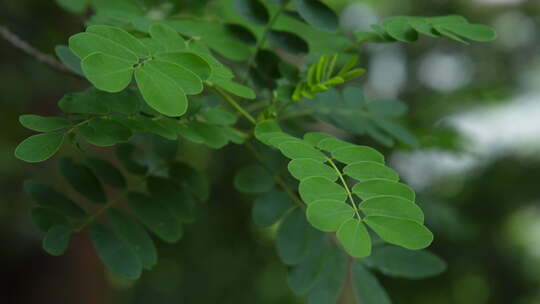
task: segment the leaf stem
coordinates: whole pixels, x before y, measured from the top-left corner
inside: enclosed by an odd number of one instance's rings
[[[253,124],[256,124],[256,119],[239,104],[230,96],[228,94],[212,84],[208,83],[209,86],[221,97],[226,101],[241,114],[249,121]]]
[[[331,158],[326,158],[329,163],[334,169],[338,175],[339,178],[347,193],[350,200],[352,206],[359,220],[360,219],[361,219],[359,212],[351,192],[343,176],[338,168]]]

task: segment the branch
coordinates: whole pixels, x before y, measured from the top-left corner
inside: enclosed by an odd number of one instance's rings
[[[18,49],[30,56],[56,70],[73,75],[80,77],[82,77],[76,73],[68,67],[51,56],[43,53],[36,49],[28,43],[24,41],[15,34],[9,30],[6,26],[0,25],[0,36],[3,38],[13,46]]]

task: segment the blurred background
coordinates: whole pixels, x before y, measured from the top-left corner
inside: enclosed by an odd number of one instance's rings
[[[371,0],[334,0],[326,2],[339,12],[343,31],[369,30],[369,26],[386,17],[398,15],[426,16],[460,14],[473,22],[492,25],[499,34],[497,41],[467,46],[445,39],[422,39],[416,44],[367,44],[362,47],[362,64],[369,72],[358,82],[372,98],[398,98],[409,104],[410,113],[405,119],[422,143],[419,149],[396,148],[390,151],[391,163],[419,194],[419,201],[426,213],[427,225],[435,232],[436,240],[430,249],[448,261],[448,270],[438,277],[417,281],[380,278],[395,303],[436,304],[539,304],[540,298],[540,0],[415,0],[389,1]],[[61,257],[48,256],[41,248],[41,232],[31,223],[28,211],[31,203],[22,192],[22,181],[29,177],[45,180],[59,188],[66,188],[53,161],[31,166],[15,159],[13,153],[17,143],[32,133],[19,125],[17,118],[22,114],[54,115],[61,113],[55,104],[67,92],[80,91],[89,85],[84,81],[53,70],[0,40],[0,218],[0,303],[274,303],[303,303],[288,290],[285,280],[286,269],[278,260],[273,247],[273,231],[255,228],[250,220],[251,198],[234,192],[231,180],[233,163],[219,162],[220,157],[234,154],[240,148],[229,145],[220,156],[208,154],[201,162],[214,173],[211,198],[196,223],[186,227],[185,237],[176,245],[160,245],[160,261],[154,270],[146,272],[138,282],[125,281],[105,271],[95,254],[85,232],[76,236],[66,254]],[[55,45],[66,44],[68,36],[84,30],[84,16],[70,14],[51,1],[21,0],[2,0],[0,23],[43,52],[53,54]],[[204,12],[208,1],[177,1],[178,6],[196,13]]]

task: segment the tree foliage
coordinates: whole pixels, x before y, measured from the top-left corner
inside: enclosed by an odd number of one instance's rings
[[[33,221],[46,233],[42,245],[49,254],[60,255],[68,248],[71,235],[89,229],[96,254],[111,271],[129,279],[135,279],[159,262],[153,236],[170,243],[181,241],[184,227],[197,219],[198,205],[208,200],[210,184],[205,173],[196,169],[191,159],[177,160],[178,142],[188,142],[218,150],[230,144],[243,145],[257,162],[239,168],[232,183],[238,191],[254,198],[252,219],[257,227],[277,226],[276,246],[279,257],[289,266],[288,283],[292,291],[306,298],[309,303],[335,303],[344,288],[351,288],[362,303],[390,303],[390,299],[371,271],[378,271],[385,275],[415,279],[436,275],[445,269],[444,262],[424,249],[433,242],[433,235],[424,224],[424,214],[415,201],[415,193],[386,162],[383,154],[371,147],[355,144],[325,133],[306,130],[302,123],[303,117],[326,122],[353,135],[369,137],[390,148],[398,141],[413,148],[420,145],[415,135],[396,120],[407,113],[406,104],[398,100],[368,100],[360,88],[348,84],[365,73],[354,53],[357,45],[364,43],[414,42],[422,35],[435,38],[446,37],[460,42],[493,40],[496,33],[488,27],[469,23],[463,16],[387,18],[370,32],[356,32],[354,41],[339,33],[337,15],[327,3],[316,0],[271,1],[251,0],[220,1],[220,6],[236,11],[219,22],[164,14],[156,20],[148,7],[135,0],[118,1],[57,0],[58,5],[73,13],[92,12],[85,31],[71,36],[67,44],[56,47],[56,54],[65,65],[88,80],[90,87],[82,92],[68,92],[57,104],[65,114],[61,117],[45,117],[29,114],[20,116],[22,126],[40,133],[23,140],[15,151],[16,157],[27,162],[43,162],[54,156],[64,144],[73,144],[84,153],[84,146],[113,147],[120,167],[99,156],[61,157],[58,161],[62,176],[79,196],[69,197],[40,182],[27,181],[24,188],[37,204],[32,210]],[[152,138],[151,144],[145,143],[137,138]],[[303,57],[304,63],[291,59]]]

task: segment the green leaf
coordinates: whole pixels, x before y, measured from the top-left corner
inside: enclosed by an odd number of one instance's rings
[[[408,186],[404,184],[389,180],[385,179],[372,179],[358,183],[352,188],[352,192],[354,193],[364,200],[366,200],[377,196],[386,195],[401,197],[407,200],[411,201],[415,201],[415,192]]]
[[[141,41],[136,38],[130,34],[126,31],[120,28],[106,25],[92,25],[94,26],[89,26],[86,30],[87,33],[92,33],[100,36],[120,45],[139,57],[144,57],[150,55],[148,50]]]
[[[202,57],[196,54],[189,52],[174,52],[172,53],[161,53],[155,56],[160,61],[167,62],[178,65],[188,70],[198,76],[202,80],[206,80],[210,77],[212,73],[212,69],[209,63]]]
[[[343,173],[355,179],[363,181],[368,179],[379,178],[395,181],[399,181],[399,176],[394,170],[379,163],[370,161],[360,161],[348,165],[343,169]]]
[[[286,265],[294,265],[299,263],[307,256],[314,241],[321,234],[311,227],[307,221],[304,212],[297,208],[288,214],[280,226],[277,234],[276,245],[279,257]]]
[[[56,0],[57,4],[68,11],[75,13],[80,13],[84,12],[88,4],[88,0]]]
[[[390,304],[392,303],[388,295],[375,276],[359,262],[357,260],[352,267],[352,275],[353,285],[357,299],[363,304]]]
[[[353,257],[358,258],[368,257],[371,253],[371,240],[368,232],[364,225],[360,220],[355,218],[351,218],[342,224],[339,228],[337,233],[337,237],[345,249],[347,253]]]
[[[334,32],[338,29],[338,18],[335,12],[330,8],[322,2],[318,0],[294,0],[294,4],[299,14],[311,25],[319,29]]]
[[[43,240],[43,247],[46,252],[54,256],[58,256],[63,254],[69,245],[70,237],[72,232],[71,228],[65,225],[57,225],[48,230]]]
[[[415,221],[421,224],[424,220],[424,215],[421,209],[413,202],[399,197],[384,195],[370,198],[360,203],[359,208],[366,216],[386,216],[388,217],[405,219]]]
[[[300,141],[285,141],[278,146],[282,153],[289,158],[294,159],[305,158],[320,162],[326,162],[326,156],[322,153],[308,144]]]
[[[419,251],[413,251],[404,249],[399,247],[389,246],[384,246],[386,247],[377,248],[370,257],[363,260],[369,267],[376,269],[387,276],[408,278],[409,279],[422,279],[438,275],[446,270],[446,264],[442,259],[431,253],[425,250]]]
[[[184,40],[175,29],[168,25],[159,23],[155,23],[150,26],[149,31],[151,37],[161,45],[162,51],[166,52],[170,52],[181,51],[186,49],[186,44]]]
[[[318,200],[325,199],[335,200],[344,202],[347,197],[347,193],[343,187],[326,178],[322,177],[311,177],[301,181],[299,185],[299,192],[301,197],[304,201],[308,205]]]
[[[42,132],[46,132],[55,131],[61,129],[66,128],[70,126],[70,122],[66,119],[58,117],[46,117],[30,114],[26,114],[28,115],[23,115],[19,116],[19,122],[25,127],[31,130]]]
[[[147,181],[147,187],[153,199],[160,204],[168,209],[170,213],[176,217],[179,221],[188,223],[196,221],[196,202],[187,188],[171,179],[167,179],[158,177],[150,177]]]
[[[425,18],[419,17],[409,17],[408,22],[412,27],[412,28],[418,32],[435,38],[440,37],[440,34],[434,30],[432,26]]]
[[[392,37],[400,41],[407,42],[415,42],[418,38],[418,34],[412,27],[408,22],[408,17],[395,17],[384,20],[383,24],[388,34]]]
[[[93,172],[88,167],[76,163],[70,158],[65,157],[65,158],[60,159],[59,164],[61,173],[72,187],[81,194],[90,200],[96,203],[104,203],[107,201],[105,192],[101,184]]]
[[[330,138],[334,138],[332,136],[324,133],[318,132],[309,132],[304,134],[303,139],[310,144],[318,147],[319,143],[324,139]]]
[[[109,113],[109,109],[107,105],[103,103],[104,96],[101,94],[109,94],[107,93],[98,91],[94,88],[90,88],[83,92],[79,93],[75,93],[65,94],[58,104],[61,110],[68,113],[95,114],[105,114]]]
[[[133,250],[124,242],[117,237],[115,233],[105,226],[97,223],[93,223],[90,229],[91,240],[101,261],[113,272],[126,278],[134,280],[140,277],[142,270],[142,266],[141,262]]]
[[[190,123],[194,131],[198,134],[204,139],[204,143],[211,148],[218,149],[223,147],[228,144],[229,140],[229,136],[224,130],[222,126],[214,125],[201,122],[197,121],[194,121]]]
[[[253,23],[260,25],[264,25],[268,23],[270,17],[268,11],[264,5],[258,0],[234,0],[234,8],[238,14],[247,20]]]
[[[110,111],[119,113],[127,115],[132,115],[136,114],[139,110],[141,98],[135,90],[128,89],[118,93],[109,93],[101,91],[95,90],[91,93],[95,95],[95,99],[99,100],[98,102],[103,104],[108,107]]]
[[[495,31],[491,28],[487,26],[478,24],[460,23],[451,23],[441,26],[443,28],[463,37],[467,38],[471,40],[482,42],[491,41],[496,39],[497,35]]]
[[[289,162],[288,167],[289,172],[297,179],[301,181],[305,179],[310,177],[319,176],[324,177],[333,181],[337,180],[338,176],[335,170],[331,167],[320,163],[312,159],[306,158],[298,158],[300,159],[295,159]]]
[[[309,53],[309,47],[307,42],[302,38],[294,33],[285,31],[271,30],[268,34],[268,38],[271,44],[286,51],[290,53],[297,54],[305,54]]]
[[[271,174],[264,168],[260,166],[256,165],[245,167],[239,170],[234,178],[234,182],[235,188],[241,192],[246,193],[261,193],[269,191],[274,185],[274,180]]]
[[[100,180],[109,185],[113,187],[121,189],[126,187],[126,181],[123,175],[119,169],[107,160],[95,157],[87,157],[87,162],[90,167],[100,179]]]
[[[149,63],[151,63],[152,61],[135,70],[135,77],[141,93],[148,105],[160,113],[169,116],[181,116],[187,111],[188,103],[183,89],[176,80],[172,79],[170,75],[165,74]],[[174,75],[182,73],[180,69],[176,70],[172,69]],[[178,75],[182,78],[182,75]]]
[[[145,269],[151,269],[157,262],[157,251],[151,238],[146,231],[129,216],[117,209],[109,209],[107,212],[107,218],[115,235],[129,246],[138,258]]]
[[[30,163],[39,162],[45,161],[54,155],[58,151],[64,140],[64,133],[45,133],[31,136],[27,138],[20,143],[15,150],[15,155],[17,158]]]
[[[365,146],[355,146],[339,148],[332,150],[332,157],[337,160],[343,163],[348,164],[354,163],[360,161],[370,161],[379,163],[384,164],[384,156],[376,150],[372,148]]]
[[[121,91],[127,87],[131,81],[133,73],[133,62],[116,57],[101,53],[92,53],[92,54],[84,58],[81,63],[82,69],[88,80],[97,88],[104,91],[113,93]]]
[[[137,218],[151,231],[164,241],[170,243],[176,242],[182,237],[183,231],[180,222],[163,206],[146,195],[136,192],[129,192],[127,196],[128,198],[128,205]]]
[[[289,195],[285,192],[280,190],[273,190],[269,192],[262,195],[255,200],[254,205],[252,211],[252,218],[255,225],[261,227],[265,227],[270,226],[274,224],[293,206],[293,202]]]
[[[329,232],[337,231],[343,223],[352,218],[355,212],[351,206],[341,201],[326,199],[313,201],[307,208],[306,215],[309,222],[316,228],[322,231]]]
[[[406,104],[401,101],[397,100],[385,99],[380,100],[376,100],[369,102],[365,104],[366,107],[371,113],[383,116],[394,117],[402,116],[407,112],[408,108]]]
[[[40,230],[45,231],[50,230],[53,226],[62,225],[69,225],[67,218],[61,213],[53,209],[49,208],[35,207],[30,210],[30,214],[32,221]]]
[[[401,246],[408,249],[415,250],[422,249],[428,247],[433,240],[433,234],[424,226],[414,221],[396,218],[381,216],[369,216],[364,218],[364,222],[380,236],[384,240],[389,243]]]
[[[36,182],[32,180],[26,180],[24,183],[24,191],[38,204],[43,207],[50,208],[65,216],[69,217],[82,218],[86,216],[86,212],[82,209],[74,202],[66,196],[47,185]]]
[[[132,131],[122,124],[113,120],[101,118],[96,118],[91,120],[86,124],[80,126],[77,129],[82,137],[91,144],[102,147],[107,146],[112,146],[118,143],[124,142],[128,142],[132,135]]]
[[[234,124],[237,120],[236,116],[233,114],[227,111],[221,109],[215,108],[211,108],[206,111],[202,112],[201,115],[208,123],[219,125],[229,125]]]
[[[100,53],[126,61],[132,62],[133,64],[137,63],[138,58],[136,54],[130,51],[130,50],[114,41],[93,33],[84,32],[71,36],[69,39],[69,47],[79,58],[83,59],[94,53]]]
[[[201,93],[203,89],[202,80],[194,73],[189,70],[183,66],[171,61],[162,61],[157,58],[157,59],[149,61],[144,64],[143,68],[147,68],[150,66],[155,70],[176,83],[177,85],[181,87],[186,94],[196,94]]]
[[[225,79],[214,79],[215,84],[228,92],[240,97],[248,99],[255,99],[256,95],[254,91],[250,88],[241,84]]]
[[[329,137],[321,140],[318,142],[317,147],[321,149],[332,153],[333,151],[342,148],[348,147],[352,147],[356,146],[352,144],[338,139],[333,137]]]
[[[457,35],[447,30],[442,26],[438,25],[434,25],[434,29],[439,33],[449,38],[467,45],[469,44],[468,42],[462,39]]]
[[[57,45],[55,48],[55,53],[62,63],[71,69],[71,70],[80,75],[83,76],[83,73],[81,65],[81,59],[74,54],[67,46],[63,45]]]

